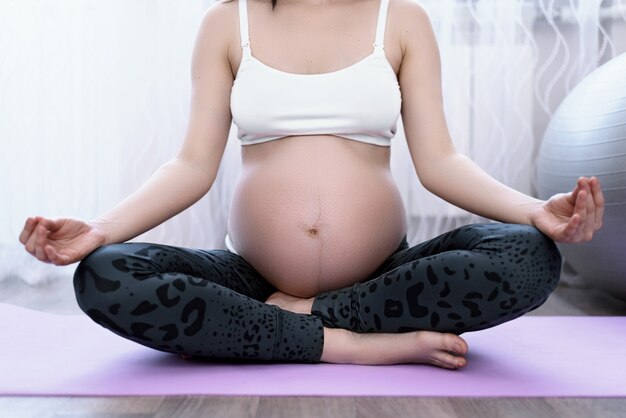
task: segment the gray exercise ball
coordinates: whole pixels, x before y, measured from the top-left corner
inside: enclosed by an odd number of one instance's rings
[[[602,184],[606,203],[603,226],[590,242],[578,244],[558,244],[567,263],[588,282],[608,291],[615,296],[626,300],[626,53],[611,60],[591,73],[575,87],[561,104],[553,116],[545,133],[538,160],[537,174],[539,198],[546,199],[557,193],[571,191],[580,176],[597,176]]]

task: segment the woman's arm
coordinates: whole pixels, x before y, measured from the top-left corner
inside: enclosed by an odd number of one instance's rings
[[[597,179],[581,179],[572,192],[555,196],[548,202],[536,199],[519,192],[495,180],[470,159],[456,151],[449,134],[443,109],[441,82],[441,66],[438,46],[427,14],[418,4],[409,0],[402,6],[406,9],[402,14],[402,40],[404,56],[399,76],[403,99],[402,117],[409,149],[418,176],[425,188],[449,202],[473,213],[499,221],[534,225],[556,240],[572,242],[590,239],[594,232],[601,226],[603,202],[601,189]]]
[[[231,123],[230,104],[230,90],[233,78],[228,59],[228,47],[234,25],[236,7],[229,4],[216,3],[207,10],[203,17],[194,47],[191,69],[192,87],[190,118],[182,147],[177,156],[163,165],[137,190],[102,216],[87,222],[72,218],[48,219],[39,216],[28,218],[18,238],[27,251],[41,261],[61,265],[69,264],[80,260],[101,245],[126,241],[156,226],[192,205],[209,191],[215,179],[226,144]]]
[[[233,78],[228,59],[228,38],[231,33],[232,15],[229,5],[215,3],[204,15],[195,41],[191,67],[191,96],[190,115],[187,130],[182,147],[177,156],[163,165],[136,191],[106,213],[92,221],[107,235],[106,243],[123,242],[153,228],[192,205],[208,192],[215,179],[226,144],[231,123],[230,104],[230,90]]]

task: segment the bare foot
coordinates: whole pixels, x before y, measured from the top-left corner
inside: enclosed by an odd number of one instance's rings
[[[458,369],[467,365],[467,360],[463,357],[468,351],[467,343],[460,337],[454,334],[429,331],[419,331],[404,333],[357,333],[341,329],[324,328],[324,349],[321,362],[372,365],[380,365],[410,363],[418,363],[429,364],[448,369]]]
[[[315,298],[309,298],[307,299],[294,296],[279,291],[275,291],[265,302],[266,304],[275,305],[285,310],[292,312],[310,315],[314,299]]]

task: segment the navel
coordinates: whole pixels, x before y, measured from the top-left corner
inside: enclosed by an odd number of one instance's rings
[[[316,237],[319,233],[319,230],[316,228],[309,228],[307,231],[308,235],[312,237]]]

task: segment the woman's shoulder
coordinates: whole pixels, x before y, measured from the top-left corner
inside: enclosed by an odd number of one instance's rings
[[[200,22],[200,27],[199,36],[205,38],[208,43],[214,45],[219,43],[225,46],[230,43],[238,26],[238,16],[237,1],[233,0],[217,0],[205,10]]]
[[[413,24],[423,22],[429,19],[428,13],[419,0],[389,0],[389,13],[397,17],[398,21]]]
[[[425,7],[418,0],[389,0],[389,23],[392,27],[392,29],[397,35],[404,53],[410,45],[419,45],[427,36],[432,29],[432,25],[430,17]]]
[[[238,15],[237,5],[237,1],[233,0],[217,0],[206,9],[203,18],[203,23],[216,25],[222,22],[225,24],[231,24],[231,19],[237,19]]]

